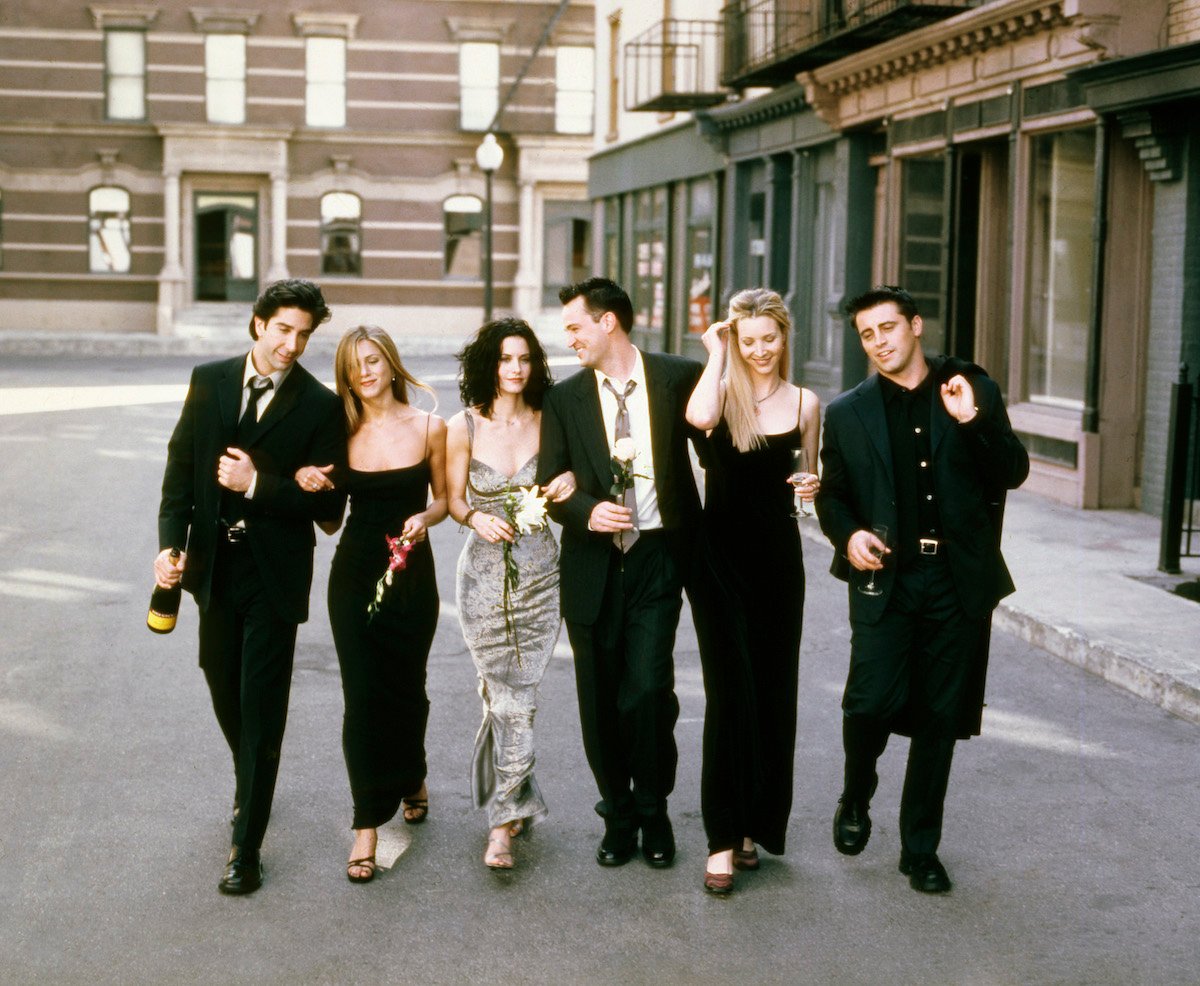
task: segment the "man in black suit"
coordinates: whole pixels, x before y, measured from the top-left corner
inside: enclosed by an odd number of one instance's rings
[[[857,297],[846,306],[867,356],[878,372],[831,403],[826,414],[822,450],[823,482],[816,503],[821,527],[836,549],[832,574],[850,583],[851,659],[843,700],[844,788],[833,822],[834,846],[848,856],[861,852],[870,836],[869,802],[878,779],[874,769],[892,731],[912,735],[900,810],[901,871],[920,892],[945,893],[952,885],[937,855],[945,797],[955,740],[979,733],[991,613],[1000,599],[1015,589],[1000,552],[1000,528],[1006,490],[1018,488],[1029,472],[1028,454],[1012,431],[998,386],[978,366],[955,358],[925,356],[920,343],[923,324],[911,295],[888,285]],[[871,575],[878,594],[863,592]],[[888,530],[886,539],[871,530],[879,524]]]
[[[653,868],[670,866],[676,849],[666,801],[674,785],[677,753],[672,731],[680,708],[674,692],[673,647],[682,603],[681,590],[690,573],[690,546],[699,528],[700,507],[686,442],[696,434],[686,423],[683,412],[702,369],[701,364],[676,356],[640,352],[631,342],[632,308],[628,294],[609,279],[593,278],[560,291],[566,337],[583,370],[547,391],[542,412],[539,482],[572,470],[578,484],[573,496],[549,509],[563,527],[561,551],[561,606],[574,655],[584,747],[602,798],[595,808],[605,821],[605,835],[596,854],[599,865],[618,866],[629,860],[637,849],[639,828],[643,857]],[[614,444],[621,438],[631,439],[637,453],[632,463],[633,485],[620,503],[614,501]]]
[[[314,463],[335,465],[345,462],[345,424],[340,399],[297,364],[312,332],[331,315],[318,286],[305,280],[286,280],[269,285],[255,304],[249,330],[254,343],[249,354],[199,366],[193,372],[183,410],[169,442],[158,525],[161,550],[154,563],[156,583],[165,587],[181,583],[199,605],[199,661],[208,683],[218,723],[232,751],[236,780],[232,848],[218,889],[227,894],[251,893],[262,884],[260,849],[270,812],[286,717],[297,625],[307,619],[315,539],[312,521],[336,519],[341,508],[336,494],[303,491],[292,478],[299,467]],[[187,547],[174,564],[169,550]]]

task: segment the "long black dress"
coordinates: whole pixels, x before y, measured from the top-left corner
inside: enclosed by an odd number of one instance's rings
[[[711,434],[706,457],[705,541],[712,599],[700,608],[701,653],[706,695],[701,794],[703,816],[710,853],[741,847],[743,837],[749,836],[771,854],[782,854],[792,798],[799,651],[805,586],[800,535],[792,511],[791,450],[800,446],[801,429],[766,436],[766,446],[739,453],[723,419]]]
[[[428,539],[417,543],[407,557],[407,567],[395,573],[393,583],[386,591],[378,614],[368,620],[368,607],[375,596],[376,582],[387,569],[390,555],[386,535],[398,536],[407,518],[426,509],[430,479],[427,459],[412,466],[375,472],[348,471],[338,485],[350,495],[350,513],[333,560],[328,588],[328,609],[340,666],[344,698],[343,747],[354,805],[353,828],[376,828],[395,816],[402,798],[417,793],[426,776],[425,735],[429,704],[426,692],[426,665],[438,618],[439,604],[433,556]]]

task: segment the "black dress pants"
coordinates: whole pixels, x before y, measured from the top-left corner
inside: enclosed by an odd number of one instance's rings
[[[919,557],[897,575],[885,613],[874,625],[852,620],[851,665],[843,699],[843,740],[845,752],[845,799],[868,803],[874,790],[876,761],[885,748],[890,733],[898,728],[912,735],[900,811],[901,846],[909,854],[935,853],[940,841],[945,797],[966,684],[987,619],[968,617],[961,607],[948,563],[942,555]]]
[[[602,799],[596,807],[610,830],[632,830],[647,819],[663,813],[675,781],[677,754],[673,731],[680,707],[674,692],[673,648],[682,604],[682,584],[665,534],[645,531],[624,557],[615,547],[611,550],[605,594],[595,624],[566,623],[574,658],[584,748]]]
[[[200,663],[206,677],[218,723],[232,752],[236,781],[236,802],[239,808],[231,843],[244,849],[260,849],[270,814],[286,720],[297,626],[279,617],[271,603],[269,587],[264,583],[247,543],[220,544],[216,553],[210,606],[199,615]]]

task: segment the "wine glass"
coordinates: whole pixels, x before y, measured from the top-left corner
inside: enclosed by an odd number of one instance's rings
[[[858,587],[859,591],[868,596],[880,596],[884,590],[876,585],[875,580],[876,570],[872,569],[870,573],[870,577],[866,584]],[[871,531],[882,544],[884,549],[890,546],[889,535],[889,528],[885,525],[873,525]],[[885,550],[872,546],[870,550],[877,558],[882,559]]]
[[[791,459],[792,471],[788,480],[793,483],[800,481],[804,474],[810,473],[808,454],[806,448],[796,448],[791,450]],[[793,486],[794,493],[793,506],[791,517],[807,517],[812,516],[812,512],[798,490]]]

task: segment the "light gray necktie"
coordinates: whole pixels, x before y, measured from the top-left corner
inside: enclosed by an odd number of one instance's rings
[[[613,396],[617,403],[617,413],[615,421],[614,434],[615,440],[631,437],[630,420],[626,401],[636,387],[636,381],[630,380],[626,383],[623,393],[619,393],[609,379],[604,379],[604,386]],[[614,534],[614,541],[621,550],[627,553],[640,536],[637,527],[637,502],[635,489],[632,485],[623,495],[621,504],[631,509],[634,529]]]

